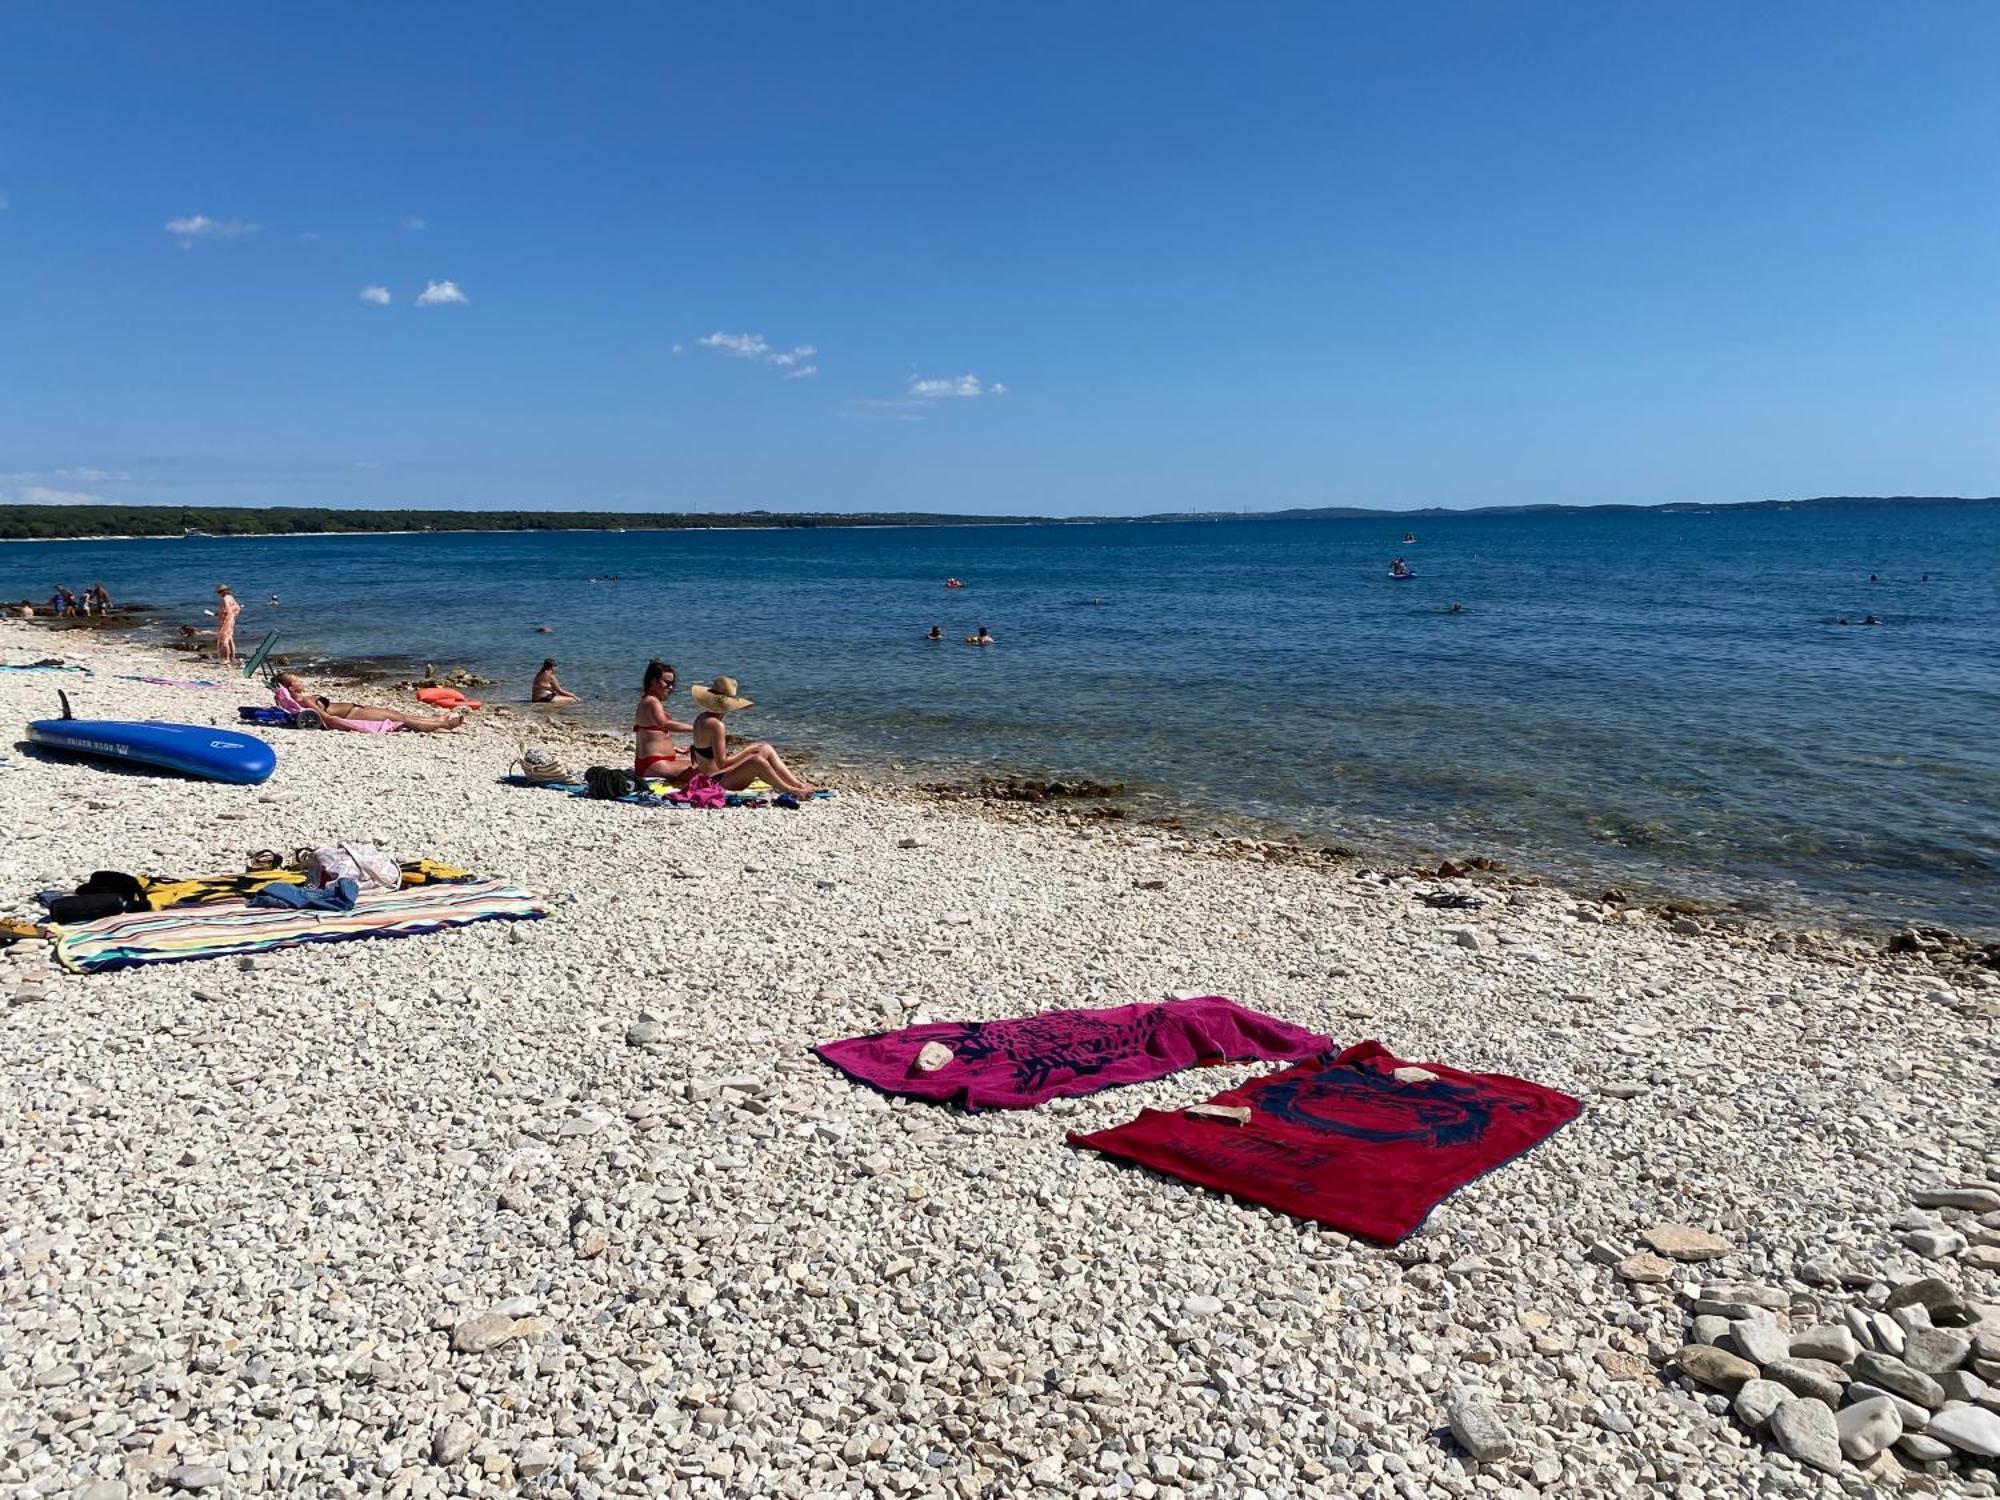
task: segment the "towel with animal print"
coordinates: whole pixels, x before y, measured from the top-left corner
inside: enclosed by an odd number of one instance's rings
[[[1069,1142],[1380,1243],[1393,1245],[1421,1226],[1431,1209],[1451,1192],[1535,1146],[1581,1112],[1578,1099],[1510,1075],[1468,1073],[1433,1063],[1410,1065],[1371,1040],[1216,1094],[1207,1106],[1248,1108],[1250,1119],[1240,1124],[1213,1113],[1147,1110],[1127,1124],[1091,1134],[1070,1134]]]
[[[1244,1007],[1219,995],[1100,1009],[1056,1011],[1004,1020],[933,1023],[823,1044],[813,1049],[821,1058],[858,1080],[887,1092],[939,1102],[960,1102],[966,1109],[1031,1107],[1056,1097],[1089,1094],[1108,1087],[1153,1080],[1198,1064],[1303,1058],[1330,1048],[1330,1039]]]

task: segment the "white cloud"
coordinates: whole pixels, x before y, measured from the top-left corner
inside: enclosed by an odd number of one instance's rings
[[[82,492],[57,489],[39,485],[27,485],[18,490],[18,503],[32,505],[93,505],[110,503],[100,496]]]
[[[1000,382],[983,383],[977,375],[969,373],[958,377],[932,378],[911,378],[907,392],[911,398],[925,401],[952,398],[975,398],[983,396],[1005,396],[1008,388]]]
[[[164,229],[179,240],[182,248],[190,248],[197,238],[227,239],[254,232],[260,227],[252,222],[232,220],[215,220],[201,213],[167,220]]]
[[[403,215],[398,222],[398,227],[407,232],[417,232],[425,230],[427,226],[426,220],[420,216],[414,215]]]
[[[360,300],[378,306],[388,306],[391,302],[391,294],[386,286],[368,285],[363,288],[359,294]]]
[[[75,467],[60,469],[53,471],[52,477],[65,481],[90,483],[111,481],[115,482],[128,480],[132,477],[127,473],[119,471],[110,471],[94,467]]]
[[[787,379],[808,378],[818,373],[818,367],[809,361],[818,352],[815,346],[803,345],[781,350],[772,346],[762,334],[717,331],[695,341],[701,346],[731,357],[767,364],[784,371]],[[674,352],[679,352],[681,347],[677,345]]]
[[[425,290],[415,299],[415,305],[419,307],[446,305],[468,305],[470,300],[453,280],[428,282]]]

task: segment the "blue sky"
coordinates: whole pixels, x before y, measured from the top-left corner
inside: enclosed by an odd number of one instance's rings
[[[1085,514],[1294,506],[1720,501],[1833,493],[2000,493],[2000,7],[1988,4],[1145,4],[610,6],[64,3],[0,10],[0,499],[660,509],[897,509]]]

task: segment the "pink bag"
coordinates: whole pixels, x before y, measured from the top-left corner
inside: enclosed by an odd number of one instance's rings
[[[700,808],[722,808],[727,806],[727,792],[717,779],[706,773],[696,773],[684,788],[669,794],[665,800],[684,806]]]

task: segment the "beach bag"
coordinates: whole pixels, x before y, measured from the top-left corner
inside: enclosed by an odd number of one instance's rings
[[[635,794],[638,789],[636,779],[632,773],[621,769],[597,766],[586,769],[585,778],[588,799],[597,800],[618,800]]]
[[[329,888],[344,879],[354,880],[361,890],[397,890],[401,884],[401,872],[396,862],[372,843],[344,843],[316,848],[305,866],[307,884]]]
[[[518,759],[510,764],[520,768],[521,778],[529,782],[567,784],[574,779],[554,754],[535,748],[524,746]]]

